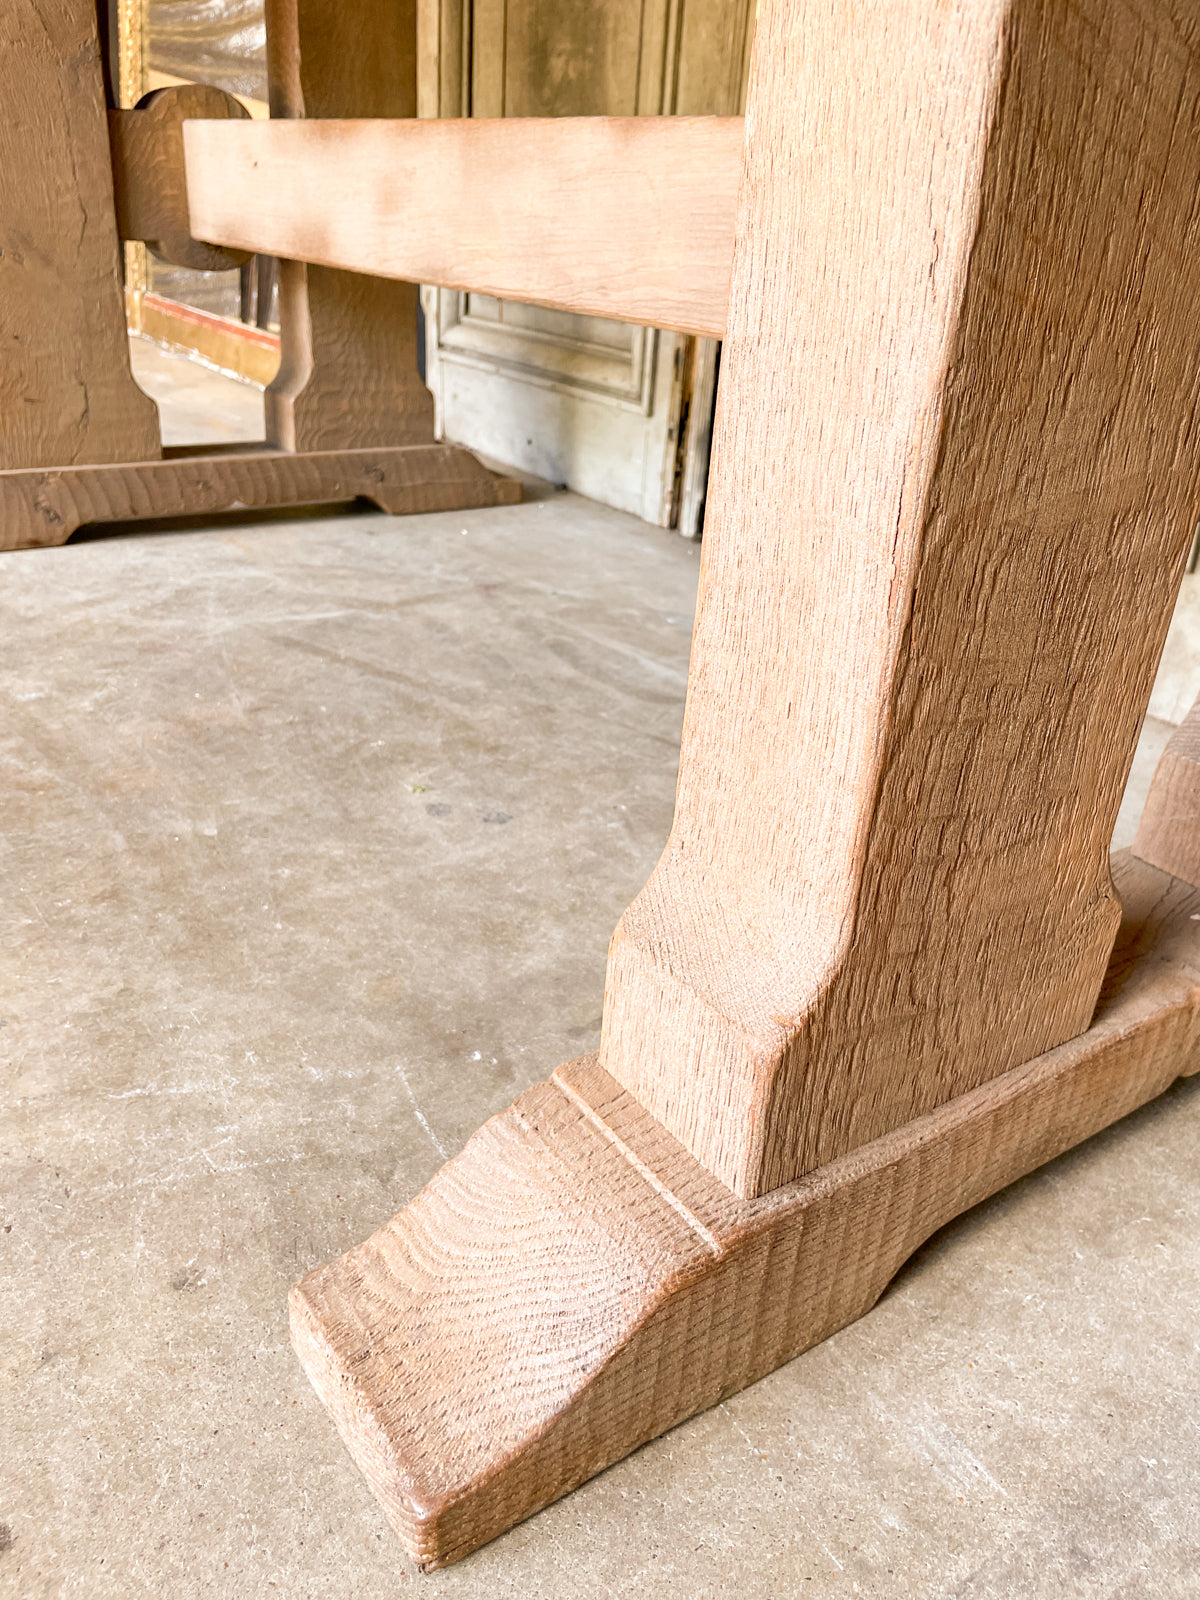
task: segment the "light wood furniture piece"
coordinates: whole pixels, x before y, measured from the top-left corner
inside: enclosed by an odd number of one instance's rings
[[[525,299],[557,310],[665,327],[720,338],[725,333],[743,131],[740,117],[596,118],[318,121],[304,123],[191,121],[184,127],[187,193],[193,232],[231,249],[263,248],[267,240],[272,254],[399,278]]]
[[[763,0],[744,126],[652,123],[268,125],[235,119],[183,122],[191,233],[214,246],[292,255],[309,308],[312,348],[356,314],[318,272],[351,268],[524,295],[546,305],[726,332],[712,481],[674,825],[658,868],[618,925],[610,952],[600,1055],[566,1065],[485,1126],[396,1218],[292,1292],[292,1329],[299,1356],[402,1540],[426,1569],[452,1562],[664,1430],[865,1313],[912,1250],[951,1217],[1200,1068],[1200,789],[1194,717],[1167,751],[1135,853],[1109,861],[1108,846],[1200,503],[1200,249],[1200,28],[1186,0],[879,0],[861,5]],[[302,427],[300,362],[279,392],[279,415]],[[488,182],[504,167],[515,224],[488,210]],[[720,228],[730,228],[729,293],[718,291]],[[659,199],[643,192],[669,154],[674,180]],[[610,197],[625,188],[618,242]]]
[[[867,1311],[912,1249],[959,1212],[1200,1068],[1200,776],[1189,726],[1164,759],[1136,854],[1109,861],[1107,848],[1200,504],[1199,365],[1200,27],[1178,1],[890,0],[859,6],[765,0],[759,11],[738,187],[714,462],[674,827],[660,863],[612,939],[600,1056],[565,1066],[482,1129],[396,1218],[293,1291],[293,1333],[302,1361],[403,1541],[426,1569],[453,1561],[658,1433],[749,1382]],[[594,311],[611,289],[601,223],[552,292],[545,277],[568,258],[553,203],[537,213],[541,151],[550,174],[591,129],[475,126],[460,141],[530,140],[529,166],[510,189],[531,236],[527,284],[545,302]],[[630,320],[664,288],[654,250],[677,222],[643,232],[635,201],[622,237],[635,291],[618,312]],[[265,131],[227,123],[189,127],[188,163],[207,202],[212,151],[249,150]],[[456,148],[454,130],[355,132],[391,152]],[[403,272],[408,248],[374,208],[365,244],[379,267]],[[703,247],[671,293],[710,307]],[[478,241],[468,231],[447,247],[442,281],[461,282]],[[389,163],[406,208],[423,191],[417,159]],[[442,162],[435,185],[458,208],[471,181]],[[257,248],[253,225],[210,236]],[[676,193],[696,181],[681,150]]]
[[[292,265],[283,313],[283,369],[267,395],[268,435],[262,447],[163,449],[155,406],[131,378],[119,240],[150,240],[168,260],[205,268],[236,264],[243,257],[199,242],[188,232],[180,131],[184,115],[246,115],[233,97],[195,86],[160,90],[132,110],[106,110],[105,72],[94,0],[16,0],[0,9],[0,72],[6,85],[0,115],[0,550],[61,543],[82,523],[367,498],[389,512],[424,511],[516,501],[520,485],[487,471],[469,452],[435,441],[432,398],[417,375],[416,287]],[[278,113],[412,116],[416,108],[415,1],[378,6],[367,0],[339,0],[338,6],[283,0],[273,17]],[[348,38],[361,67],[349,76],[345,67]]]

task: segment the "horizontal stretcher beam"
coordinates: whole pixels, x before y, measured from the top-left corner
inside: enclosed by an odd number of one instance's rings
[[[183,125],[188,203],[192,236],[207,243],[712,337],[724,335],[743,130],[741,117],[534,119],[185,121]]]

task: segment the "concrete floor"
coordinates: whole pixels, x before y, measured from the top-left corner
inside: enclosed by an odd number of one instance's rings
[[[220,444],[264,439],[263,391],[252,383],[239,381],[183,353],[162,347],[145,338],[130,338],[131,365],[138,384],[158,402],[163,445]]]
[[[0,1596],[453,1597],[457,1600],[806,1596],[930,1597],[1195,1596],[1199,1545],[1200,1082],[1194,1081],[957,1221],[917,1255],[870,1316],[757,1385],[658,1441],[454,1569],[425,1579],[414,1573],[300,1372],[287,1341],[287,1287],[386,1221],[489,1114],[597,1038],[605,947],[617,915],[651,868],[670,821],[697,549],[569,494],[518,507],[395,520],[377,514],[118,537],[3,557],[0,608],[10,670],[3,681],[0,1050],[8,1085],[0,1129]],[[1128,830],[1167,723],[1150,724],[1123,827]]]

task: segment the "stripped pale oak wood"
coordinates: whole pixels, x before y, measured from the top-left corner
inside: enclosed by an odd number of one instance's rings
[[[0,469],[156,457],[161,451],[156,406],[131,377],[126,331],[120,249],[114,220],[112,176],[95,5],[87,0],[24,0],[0,6]]]
[[[416,446],[292,454],[255,446],[174,451],[164,460],[87,467],[0,471],[0,551],[62,544],[82,524],[175,517],[293,505],[336,504],[363,497],[393,515],[520,502],[521,484],[490,472],[467,451],[447,443]]]
[[[293,1341],[307,1373],[409,1553],[426,1571],[453,1562],[663,1431],[769,1372],[866,1312],[913,1251],[944,1223],[1200,1068],[1200,891],[1128,856],[1117,864],[1125,917],[1095,1020],[1088,1032],[761,1199],[742,1202],[708,1173],[591,1058],[571,1063],[483,1127],[400,1214],[362,1245],[300,1281],[290,1301]]]
[[[618,928],[610,959],[602,1057],[566,1066],[484,1127],[391,1224],[293,1290],[292,1336],[307,1371],[406,1546],[427,1569],[458,1558],[655,1435],[775,1367],[865,1312],[913,1250],[946,1221],[1200,1068],[1200,890],[1129,854],[1110,868],[1107,847],[1193,525],[1200,452],[1195,391],[1200,362],[1200,18],[1181,0],[892,0],[831,8],[820,0],[763,0],[755,42],[714,466],[675,823],[661,866]]]
[[[189,122],[184,132],[191,227],[197,236],[223,245],[713,337],[724,335],[743,130],[741,117],[572,117],[228,124]]]
[[[224,249],[195,239],[190,233],[181,128],[184,118],[249,119],[249,114],[235,97],[209,85],[189,84],[155,90],[142,97],[133,109],[109,109],[108,118],[118,235],[124,240],[144,241],[162,261],[198,270],[212,271],[234,269],[249,258],[249,251]]]
[[[705,1165],[746,1198],[770,1191],[1083,1031],[1090,1020],[1119,917],[1106,852],[1195,523],[1200,461],[1196,377],[1200,364],[1200,12],[1182,0],[962,0],[831,7],[819,0],[763,0],[753,53],[742,186],[675,819],[660,865],[620,922],[610,951],[602,1051],[605,1067]]]
[[[265,398],[267,437],[276,446],[297,452],[430,443],[435,438],[434,400],[417,372],[418,286],[292,260],[280,263],[281,364]],[[416,108],[416,0],[337,0],[266,0],[268,78],[272,118],[414,116]],[[342,206],[354,174],[344,170]],[[250,122],[248,126],[271,127],[271,122]]]
[[[1171,737],[1158,765],[1133,847],[1135,854],[1159,869],[1200,884],[1200,698]]]

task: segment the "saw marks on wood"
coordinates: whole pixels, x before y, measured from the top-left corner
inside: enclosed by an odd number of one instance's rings
[[[714,1173],[746,1197],[765,1193],[1081,1032],[1089,1023],[1120,915],[1106,869],[1108,845],[1196,519],[1200,272],[1200,64],[1194,8],[1174,0],[928,4],[923,0],[859,7],[763,0],[753,51],[742,183],[675,823],[659,866],[621,921],[610,951],[602,1054],[606,1067]]]
[[[308,256],[280,263],[281,364],[264,397],[267,440],[283,449],[300,452],[434,443],[434,401],[417,372],[418,285],[308,264]],[[414,117],[416,110],[416,0],[337,0],[267,0],[267,65],[273,119]],[[355,225],[345,189],[333,204]]]
[[[1117,862],[1126,915],[1096,1020],[1086,1034],[760,1200],[740,1201],[697,1162],[591,1058],[571,1063],[483,1127],[403,1212],[365,1243],[305,1278],[292,1293],[292,1329],[297,1352],[353,1455],[412,1556],[428,1570],[455,1561],[646,1441],[763,1375],[867,1311],[908,1256],[940,1225],[1151,1098],[1200,1062],[1200,891],[1127,856]]]
[[[296,455],[249,445],[218,450],[184,448],[163,460],[120,465],[0,472],[0,551],[62,544],[82,524],[240,511],[251,508],[347,502],[361,497],[394,514],[519,503],[521,483],[490,472],[466,450],[452,445],[434,444],[393,449],[340,450]]]
[[[205,84],[185,84],[154,91],[142,98],[137,108],[108,111],[117,227],[122,240],[143,240],[160,260],[197,270],[216,271],[235,269],[249,259],[249,251],[227,251],[193,238],[189,224],[182,128],[185,119],[249,119],[249,112],[230,94]]]

